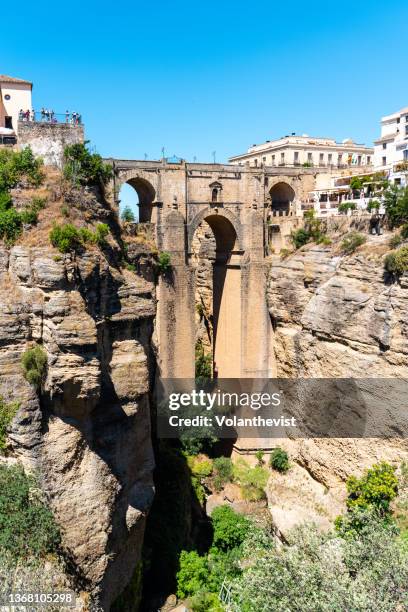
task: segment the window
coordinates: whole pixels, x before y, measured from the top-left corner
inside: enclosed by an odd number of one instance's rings
[[[218,190],[217,188],[213,188],[212,191],[212,199],[211,197],[212,202],[217,202],[218,198]]]
[[[308,155],[308,162],[312,162],[313,160],[312,153],[309,152],[307,155]]]
[[[367,164],[368,166],[371,162],[371,156],[367,156]]]
[[[338,165],[341,165],[342,161],[342,154],[338,154]]]
[[[275,155],[272,155],[271,159],[273,167],[275,164]]]
[[[382,148],[385,149],[387,148],[387,144],[385,143],[383,143]]]
[[[332,164],[332,154],[328,154],[328,164]]]
[[[299,152],[295,151],[294,154],[294,162],[297,163],[299,162]]]
[[[266,161],[266,157],[265,155],[262,159],[265,164]]]
[[[408,125],[406,125],[405,128],[405,134],[408,135]]]
[[[361,165],[362,161],[362,157],[360,154],[358,157],[358,165]]]
[[[400,186],[401,184],[401,178],[395,178],[394,183],[395,185]]]
[[[385,166],[386,164],[386,157],[384,157],[386,156],[382,157],[382,165]]]
[[[259,166],[258,165],[258,159],[255,159],[254,162],[255,167]]]
[[[5,119],[5,128],[12,129],[13,129],[12,121],[12,117],[10,116],[6,116]]]
[[[11,98],[10,94],[6,94],[5,96],[5,100],[9,101]]]
[[[319,163],[322,165],[324,162],[324,154],[322,153],[320,153],[319,158]]]
[[[404,161],[408,161],[408,149],[407,149],[403,151],[403,157]]]

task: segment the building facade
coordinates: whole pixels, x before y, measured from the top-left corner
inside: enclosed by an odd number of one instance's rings
[[[381,135],[379,139],[375,141],[374,156],[374,164],[376,170],[386,172],[390,181],[395,184],[403,186],[407,186],[408,158],[408,106],[396,112],[381,118]]]
[[[250,147],[246,153],[229,158],[230,163],[240,165],[247,163],[252,166],[277,166],[331,168],[364,167],[372,165],[374,152],[372,148],[354,142],[350,139],[346,139],[342,143],[338,143],[333,139],[328,138],[312,137],[305,135],[300,136],[293,134]]]
[[[18,126],[20,111],[32,113],[32,83],[28,81],[4,75],[0,75],[0,136],[3,141],[5,140],[4,144],[7,144],[7,138],[11,141],[16,138],[18,131]]]

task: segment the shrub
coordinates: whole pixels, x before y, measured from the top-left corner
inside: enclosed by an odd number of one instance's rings
[[[0,212],[0,238],[5,239],[6,243],[11,244],[19,237],[22,231],[22,218],[20,214],[13,208],[9,208]]]
[[[243,497],[248,500],[256,501],[265,497],[264,490],[266,486],[268,478],[268,471],[263,467],[259,466],[251,467],[244,459],[240,459],[234,464],[233,471],[234,479],[241,487]]]
[[[196,477],[198,476],[193,476],[195,475],[191,476],[191,482],[192,488],[198,501],[201,506],[203,506],[205,501],[205,490],[201,482],[200,478]]]
[[[408,188],[399,188],[396,186],[388,188],[384,195],[384,205],[388,217],[391,223],[394,227],[408,222]]]
[[[22,357],[22,361],[21,361],[24,374],[27,381],[38,389],[40,388],[46,374],[47,358],[47,354],[41,346],[38,345],[25,351]]]
[[[29,208],[21,212],[20,217],[21,215],[21,220],[23,224],[34,225],[37,223],[38,219],[38,212],[36,211],[32,208]]]
[[[353,202],[346,201],[339,204],[338,208],[339,212],[343,213],[347,213],[349,209],[350,210],[356,210],[356,204]]]
[[[51,231],[49,237],[52,244],[55,247],[62,253],[66,253],[70,251],[77,250],[86,243],[97,244],[102,247],[106,242],[106,237],[110,231],[108,225],[102,223],[97,225],[95,233],[87,228],[83,227],[78,229],[72,224],[68,223],[61,225],[55,225]]]
[[[406,223],[402,226],[401,231],[401,236],[404,240],[407,239],[408,239],[408,223]]]
[[[391,237],[389,241],[389,246],[394,249],[396,248],[402,243],[403,239],[400,233],[398,233]]]
[[[265,453],[261,450],[257,450],[259,451],[256,451],[255,455],[258,462],[258,464],[262,466],[264,463],[264,462],[263,458]]]
[[[374,508],[382,515],[387,514],[390,510],[390,503],[396,496],[398,492],[398,480],[395,474],[395,468],[386,462],[381,462],[368,469],[360,479],[352,476],[347,480],[347,489],[348,493],[347,508],[351,510],[355,508],[362,509],[369,509]]]
[[[206,584],[208,573],[207,558],[199,556],[196,551],[190,551],[190,552],[183,550],[180,555],[179,562],[180,569],[177,574],[177,596],[180,598],[185,598],[195,594],[203,590]]]
[[[401,275],[408,270],[408,247],[406,246],[401,248],[386,255],[384,262],[384,267],[388,272],[397,276]]]
[[[355,252],[357,248],[366,242],[367,238],[363,235],[357,232],[351,232],[342,240],[341,247],[342,251],[346,254],[351,254]]]
[[[6,448],[6,444],[7,428],[11,423],[19,407],[19,402],[6,403],[1,395],[0,397],[0,454],[3,453]]]
[[[68,207],[64,205],[64,206],[61,207],[61,214],[65,217],[69,217],[70,215],[70,211]]]
[[[367,210],[368,212],[377,211],[377,213],[381,205],[381,202],[378,200],[371,200],[368,204],[367,206]]]
[[[123,210],[121,214],[121,220],[126,223],[131,223],[135,222],[135,216],[133,212],[129,206],[126,206]]]
[[[213,460],[213,466],[215,470],[217,475],[220,479],[222,484],[223,484],[232,480],[233,472],[233,465],[231,459],[227,457],[220,457]]]
[[[108,225],[104,223],[99,223],[96,227],[95,236],[94,241],[100,246],[102,246],[106,244],[106,239],[110,231]]]
[[[310,236],[308,232],[303,228],[300,228],[291,234],[291,239],[296,249],[300,248],[306,244],[309,240]]]
[[[278,471],[283,473],[289,470],[289,463],[288,456],[287,452],[277,446],[273,451],[270,457],[270,466],[274,469]]]
[[[82,185],[95,185],[106,184],[112,176],[113,172],[112,168],[109,164],[105,164],[99,154],[95,153],[91,153],[87,147],[88,141],[83,144],[79,143],[67,146],[64,151],[64,176],[69,180],[75,184]]]
[[[9,552],[14,559],[26,559],[32,557],[39,558],[43,557],[48,553],[57,551],[60,540],[59,531],[55,524],[52,514],[39,497],[38,493],[34,494],[36,483],[32,477],[25,474],[21,466],[8,467],[0,463],[0,552]]]
[[[242,573],[232,584],[232,602],[238,609],[253,612],[264,610],[322,611],[327,610],[346,611],[379,610],[388,612],[406,609],[408,597],[406,586],[408,582],[408,553],[400,545],[392,529],[372,517],[358,537],[343,539],[333,532],[327,534],[319,533],[314,526],[307,525],[287,533],[288,545],[277,546],[271,536],[250,533],[243,546]]]
[[[64,225],[55,225],[51,231],[49,235],[52,245],[58,249],[62,253],[66,253],[72,250],[76,250],[81,243],[81,238],[78,229],[73,225],[68,223]]]
[[[35,158],[30,147],[26,147],[21,151],[15,151],[4,149],[0,151],[0,192],[5,192],[16,187],[23,180],[34,187],[38,187],[44,180],[44,175],[42,171],[43,161],[39,158]]]
[[[170,270],[171,266],[171,257],[169,253],[164,251],[159,253],[157,263],[158,269],[160,273],[160,274],[164,274]]]
[[[10,209],[12,206],[12,198],[10,194],[6,191],[0,191],[0,211],[4,211]]]
[[[211,517],[213,524],[214,531],[213,542],[214,547],[224,551],[232,549],[241,545],[249,531],[251,524],[247,518],[233,511],[231,507],[227,505],[215,507],[212,513]]]
[[[201,591],[194,596],[186,603],[193,612],[224,612],[225,608],[221,604],[217,594],[212,592]]]
[[[212,357],[210,353],[205,353],[203,344],[201,340],[198,340],[195,347],[195,375],[196,379],[204,378],[205,379],[210,379],[212,376]]]
[[[201,454],[199,455],[195,455],[187,456],[187,463],[192,473],[196,476],[200,478],[208,477],[212,474],[213,468],[213,463],[211,459],[205,455]]]

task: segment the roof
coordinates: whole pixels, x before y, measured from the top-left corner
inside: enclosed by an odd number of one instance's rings
[[[0,74],[0,84],[2,83],[6,83],[25,84],[30,85],[32,88],[32,83],[29,81],[9,76]]]

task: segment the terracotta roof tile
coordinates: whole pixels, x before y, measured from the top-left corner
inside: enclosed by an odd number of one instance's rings
[[[9,76],[0,74],[0,83],[9,83],[24,84],[28,84],[32,86],[32,83],[29,81]]]

